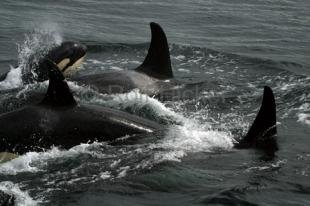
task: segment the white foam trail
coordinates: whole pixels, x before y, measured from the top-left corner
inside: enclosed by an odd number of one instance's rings
[[[140,148],[142,152],[151,152],[153,157],[149,160],[142,162],[140,167],[144,168],[165,161],[181,161],[183,157],[190,153],[203,152],[211,152],[221,150],[230,150],[233,146],[233,138],[229,133],[215,130],[206,122],[201,123],[192,118],[185,118],[182,114],[174,112],[172,109],[168,108],[162,103],[157,100],[140,93],[137,89],[133,91],[125,94],[113,95],[96,95],[89,101],[92,103],[98,103],[101,105],[123,110],[129,107],[135,113],[146,109],[146,111],[159,119],[172,119],[181,125],[172,125],[166,132],[165,137],[157,142],[149,145],[145,148]],[[61,150],[57,148],[53,148],[45,152],[35,153],[37,152],[30,152],[15,159],[0,165],[0,173],[10,175],[22,172],[36,172],[41,171],[50,159],[74,157],[82,153],[90,153],[89,149],[100,143],[94,143],[92,144],[81,144],[69,150]],[[90,89],[81,87],[69,81],[70,88],[81,93]],[[124,177],[131,170],[127,167],[119,170],[117,177]],[[92,150],[91,155],[100,158],[108,155],[98,151],[97,153]],[[115,175],[107,174],[102,174],[102,179],[113,177]],[[119,161],[111,165],[111,167],[117,169]]]
[[[111,70],[114,70],[119,71],[124,70],[122,68],[115,66],[110,67]]]
[[[298,120],[296,121],[299,122],[303,124],[305,124],[309,126],[310,126],[310,105],[309,103],[305,103],[301,105],[298,109],[299,113],[297,113]]]
[[[158,117],[170,117],[179,122],[181,125],[169,127],[164,139],[162,139],[159,144],[154,144],[150,147],[164,149],[167,151],[161,151],[155,154],[155,161],[158,162],[167,160],[176,161],[180,161],[180,159],[188,153],[203,152],[211,152],[217,150],[230,150],[233,146],[235,141],[231,134],[223,131],[212,130],[207,122],[202,124],[192,119],[188,119],[166,107],[165,105],[157,100],[142,94],[136,90],[126,94],[116,95],[111,102],[113,106],[117,105],[121,108],[134,108],[139,111],[142,108],[146,106],[152,110]]]
[[[204,131],[196,127],[199,125],[192,125],[197,128],[182,126],[177,126],[178,128],[173,127],[169,129],[165,139],[162,141],[165,141],[161,144],[162,148],[176,149],[180,149],[187,152],[211,152],[217,150],[230,150],[233,146],[233,138],[228,133],[219,131],[214,131],[210,130],[208,131]]]
[[[256,171],[273,170],[279,168],[280,168],[284,165],[287,164],[287,160],[285,159],[281,160],[276,161],[278,162],[272,163],[267,163],[266,165],[262,166],[258,166],[247,168],[245,171],[246,173]]]
[[[73,82],[68,82],[70,88],[77,92],[80,100],[86,102],[86,103],[99,104],[103,106],[109,107],[111,108],[124,110],[128,111],[129,108],[132,113],[139,115],[140,116],[146,109],[149,116],[153,116],[158,119],[166,120],[167,119],[182,122],[184,117],[175,112],[168,108],[162,103],[157,100],[139,92],[137,89],[127,93],[121,94],[110,95],[102,94],[98,93],[89,99],[87,93],[92,90],[88,87],[84,87],[80,86]],[[86,98],[82,98],[84,94],[86,94]]]
[[[118,170],[119,173],[117,177],[120,178],[122,178],[126,176],[128,171],[130,170],[130,167],[128,166],[124,166],[126,167],[120,167]]]
[[[211,130],[207,131],[200,128],[198,129],[199,125],[192,124],[191,126],[189,125],[171,127],[166,134],[164,139],[160,140],[158,144],[152,144],[150,147],[153,149],[164,149],[165,151],[156,152],[154,158],[157,163],[164,161],[181,161],[181,159],[189,153],[203,152],[226,151],[232,149],[234,144],[234,140],[232,136],[226,132],[216,131]]]
[[[68,158],[77,156],[82,153],[88,153],[93,155],[97,155],[92,152],[91,153],[89,149],[96,147],[97,147],[102,144],[96,142],[92,144],[81,144],[74,147],[68,150],[60,150],[59,148],[55,147],[45,152],[29,152],[17,158],[10,161],[4,163],[0,165],[0,173],[2,174],[11,175],[15,175],[18,173],[29,172],[34,173],[42,170],[41,168],[47,165],[47,160],[55,159],[60,158]]]
[[[27,191],[22,191],[19,187],[19,185],[8,181],[4,181],[6,182],[0,182],[0,190],[10,195],[13,195],[15,198],[15,205],[18,206],[35,206],[39,204],[41,202],[39,201],[33,200],[29,195]]]
[[[177,126],[173,126],[169,128],[166,134],[166,137],[157,144],[151,145],[154,147],[169,150],[158,154],[156,158],[159,160],[161,155],[162,160],[179,160],[189,152],[211,152],[215,150],[230,150],[233,146],[234,138],[229,133],[221,131],[213,130],[208,121],[202,124],[192,119],[188,119],[168,108],[162,103],[155,99],[140,93],[137,89],[125,94],[110,95],[111,99],[102,100],[102,98],[90,100],[94,103],[96,102],[110,107],[123,110],[129,107],[135,114],[147,107],[147,111],[160,119],[171,118],[182,125]]]
[[[173,58],[178,60],[181,61],[185,60],[187,58],[183,55],[179,55],[177,56],[173,56]]]
[[[181,72],[190,73],[191,71],[187,69],[181,68],[179,68],[178,71]]]
[[[104,171],[106,172],[101,172],[100,174],[100,178],[104,180],[107,179],[111,178],[111,173],[108,171]]]
[[[300,122],[309,126],[310,126],[310,114],[300,113],[298,115],[298,122]]]
[[[175,120],[182,121],[184,117],[183,116],[176,113],[170,109],[166,107],[165,106],[165,105],[157,100],[139,92],[139,90],[133,90],[133,91],[123,94],[113,95],[112,94],[113,98],[111,101],[107,102],[107,105],[111,106],[111,107],[124,109],[125,108],[135,108],[132,110],[138,111],[145,107],[147,107],[152,111],[148,111],[153,113],[160,117],[173,117]]]

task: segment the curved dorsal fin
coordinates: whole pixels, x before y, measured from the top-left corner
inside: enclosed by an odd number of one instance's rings
[[[276,139],[277,130],[276,125],[276,106],[273,92],[270,87],[266,86],[264,88],[264,92],[262,104],[258,113],[255,119],[246,136],[241,140],[237,146],[239,148],[248,148],[253,147],[264,151],[268,156],[274,156],[274,152],[278,150]]]
[[[40,104],[42,105],[55,106],[72,106],[76,105],[76,101],[75,101],[71,91],[68,86],[63,75],[59,70],[56,64],[50,60],[47,59],[44,64],[48,70],[49,84],[47,92],[45,96],[45,97]]]
[[[148,53],[143,63],[137,68],[136,67],[136,71],[144,73],[152,77],[160,79],[168,79],[173,77],[173,72],[172,72],[170,56],[169,48],[166,36],[163,30],[160,26],[159,24],[152,22],[150,24],[152,36],[151,42],[149,48]]]

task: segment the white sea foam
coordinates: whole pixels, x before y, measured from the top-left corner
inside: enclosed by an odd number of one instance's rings
[[[226,132],[207,130],[202,130],[203,125],[189,123],[183,126],[177,126],[169,128],[164,138],[157,143],[150,146],[153,149],[165,149],[162,151],[156,152],[154,157],[156,162],[167,161],[180,161],[185,156],[190,153],[203,152],[210,152],[228,150],[232,149],[234,144],[234,140],[232,136]]]
[[[111,173],[108,171],[104,171],[106,172],[101,172],[100,174],[100,178],[103,179],[107,179],[111,178]]]
[[[15,205],[18,206],[35,206],[39,204],[40,202],[40,201],[32,199],[29,195],[27,191],[22,191],[19,186],[20,185],[7,181],[3,182],[0,182],[0,190],[10,195],[13,195],[15,198]]]
[[[104,106],[108,106],[113,108],[125,110],[129,108],[133,111],[139,112],[147,107],[147,112],[157,117],[157,119],[172,119],[179,124],[168,127],[164,136],[158,141],[141,148],[136,148],[132,152],[129,148],[128,154],[143,154],[145,153],[152,154],[150,159],[141,161],[138,165],[134,166],[123,165],[120,159],[123,158],[123,151],[114,151],[109,158],[113,158],[109,165],[111,170],[116,170],[117,174],[111,173],[103,173],[98,176],[102,179],[108,179],[116,177],[120,178],[125,176],[133,168],[140,168],[151,167],[163,161],[181,161],[183,157],[190,153],[201,152],[211,152],[221,150],[230,150],[233,145],[233,138],[229,133],[221,131],[213,130],[207,122],[201,123],[191,118],[187,118],[167,107],[162,103],[157,100],[140,93],[137,89],[125,94],[96,96],[89,101],[92,103],[98,103]],[[102,153],[102,151],[90,150],[92,148],[102,144],[96,143],[92,144],[82,144],[67,150],[61,150],[57,148],[53,148],[45,152],[29,152],[15,159],[0,165],[0,173],[9,175],[13,175],[22,172],[31,172],[33,173],[44,170],[46,165],[51,160],[59,158],[74,157],[82,153],[90,154],[97,158],[105,158],[110,154]],[[75,91],[82,92],[89,89],[77,85],[69,81],[69,87]]]
[[[165,139],[161,145],[164,149],[165,147],[169,148],[180,149],[187,152],[211,152],[215,150],[230,150],[233,146],[233,138],[229,134],[225,132],[209,130],[210,131],[205,131],[199,128],[198,129],[199,125],[194,125],[190,126],[186,125],[184,126],[177,126],[178,128],[173,127],[169,129]]]
[[[171,117],[182,125],[172,126],[168,129],[164,138],[159,143],[151,145],[152,148],[158,148],[166,150],[158,152],[155,157],[158,161],[163,160],[171,160],[176,161],[178,160],[188,153],[203,152],[211,152],[215,150],[228,150],[232,148],[234,140],[232,136],[228,133],[223,131],[212,130],[207,122],[202,124],[192,119],[187,119],[182,115],[173,111],[157,100],[142,94],[137,91],[133,91],[129,93],[120,95],[116,95],[111,104],[117,105],[121,108],[131,107],[139,110],[147,105],[158,117]]]
[[[32,58],[34,59],[30,60],[34,63],[38,63],[41,57],[52,47],[61,43],[62,39],[61,35],[57,26],[52,26],[52,27],[44,25],[42,27],[38,27],[33,33],[25,35],[25,40],[22,44],[18,44],[18,54],[19,66],[23,69],[27,69],[27,64],[29,63],[29,59]]]
[[[110,69],[120,71],[124,69],[121,68],[116,66],[112,66],[111,68],[110,66]]]
[[[298,108],[298,112],[297,115],[298,119],[297,121],[303,124],[310,125],[310,105],[309,103],[305,103],[303,104]]]
[[[182,61],[186,59],[187,58],[183,55],[177,55],[179,56],[175,56],[174,58],[180,61]]]
[[[287,160],[285,159],[281,160],[276,161],[278,162],[272,163],[267,163],[266,165],[262,166],[257,166],[248,168],[244,171],[248,173],[248,172],[259,171],[272,170],[280,168],[284,165],[287,164]]]
[[[19,87],[23,85],[22,80],[22,74],[21,69],[20,67],[14,68],[12,66],[6,77],[7,78],[0,82],[0,89],[11,89]]]
[[[22,79],[22,75],[23,71],[29,70],[29,62],[34,65],[38,63],[41,58],[49,49],[55,45],[59,45],[62,41],[62,37],[60,33],[60,30],[57,24],[46,23],[37,28],[35,31],[29,34],[25,35],[25,39],[23,43],[18,44],[18,62],[19,66],[16,68],[11,67],[9,72],[5,80],[0,83],[0,89],[10,89],[22,86],[23,84]],[[32,70],[28,72],[33,72]]]
[[[301,122],[302,123],[310,126],[310,114],[303,113],[299,113],[298,116],[298,122]]]
[[[188,153],[203,152],[211,152],[215,150],[230,150],[233,146],[234,139],[228,132],[213,130],[208,123],[201,124],[193,119],[189,119],[167,107],[162,103],[155,99],[140,93],[137,89],[128,93],[123,94],[111,95],[112,99],[104,102],[103,105],[119,109],[131,108],[134,111],[141,111],[142,108],[148,107],[148,112],[152,113],[160,119],[168,117],[176,121],[182,125],[172,126],[168,129],[164,138],[159,143],[151,145],[152,149],[158,148],[163,149],[166,151],[161,151],[155,155],[155,159],[159,161],[163,160],[168,160],[179,161],[182,157]]]
[[[181,68],[178,69],[179,72],[190,73],[191,71],[187,69]]]
[[[175,120],[176,121],[182,121],[183,117],[183,116],[176,113],[169,108],[168,108],[162,103],[157,100],[139,92],[139,90],[134,90],[128,93],[115,95],[111,95],[112,99],[105,102],[105,105],[113,108],[120,109],[124,109],[129,108],[135,113],[139,113],[142,109],[147,107],[149,113],[159,118],[171,118]]]
[[[118,172],[119,172],[118,176],[116,177],[121,178],[122,178],[126,176],[128,171],[130,170],[130,167],[128,166],[123,167],[119,168]]]
[[[90,151],[91,148],[101,145],[101,144],[96,142],[92,144],[81,144],[74,147],[68,150],[60,150],[59,148],[55,147],[45,152],[29,152],[14,159],[10,161],[0,164],[0,173],[2,174],[11,175],[15,175],[18,173],[29,172],[34,173],[42,170],[43,167],[48,164],[47,161],[48,160],[60,158],[68,158],[77,156],[82,153],[86,153],[94,155],[96,155],[95,153],[91,152]]]

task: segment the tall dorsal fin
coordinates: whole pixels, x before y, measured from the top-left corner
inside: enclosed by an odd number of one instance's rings
[[[262,104],[258,113],[254,121],[247,134],[236,146],[239,148],[249,148],[251,147],[259,149],[265,152],[269,156],[274,156],[274,154],[278,149],[276,138],[277,131],[276,124],[276,106],[273,92],[270,87],[266,86],[264,88],[264,92]]]
[[[148,53],[144,61],[136,70],[140,72],[144,73],[152,77],[160,79],[168,79],[173,77],[173,74],[171,64],[169,48],[166,36],[163,30],[160,26],[159,24],[152,22],[150,24],[152,36],[151,42],[149,48]]]
[[[76,101],[75,101],[71,91],[68,86],[63,75],[59,70],[56,64],[50,60],[47,59],[44,64],[48,70],[49,84],[47,92],[45,96],[45,97],[40,104],[42,105],[57,106],[72,106],[76,105]]]

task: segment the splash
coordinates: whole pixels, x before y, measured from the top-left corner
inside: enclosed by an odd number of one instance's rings
[[[233,136],[224,129],[220,130],[213,128],[211,124],[204,118],[201,119],[205,121],[202,123],[197,119],[198,113],[193,118],[192,116],[188,118],[182,115],[182,112],[176,112],[157,100],[146,95],[140,93],[139,90],[134,90],[128,93],[113,95],[106,95],[98,94],[91,97],[86,102],[94,104],[98,104],[112,108],[117,109],[132,113],[136,115],[144,117],[160,123],[170,125],[168,128],[164,138],[158,143],[151,145],[149,149],[161,149],[160,153],[155,155],[156,162],[167,160],[178,161],[188,153],[203,152],[211,152],[225,150],[230,150],[233,146],[235,140]],[[90,91],[89,88],[84,88],[70,83],[70,87],[83,93],[82,91]],[[85,101],[85,95],[84,97],[80,97],[81,101]],[[200,116],[206,114],[202,113]]]
[[[23,43],[17,44],[18,50],[18,62],[19,66],[16,68],[11,67],[11,68],[5,80],[0,83],[0,89],[9,89],[18,87],[22,86],[22,73],[29,72],[35,75],[31,69],[33,66],[37,66],[41,58],[47,53],[49,49],[56,45],[58,45],[62,42],[62,38],[59,31],[59,28],[55,26],[53,27],[44,25],[39,28],[28,34],[25,34],[25,39]]]
[[[4,163],[0,165],[0,173],[8,175],[15,175],[19,173],[29,172],[34,173],[44,170],[42,168],[47,165],[47,160],[62,158],[68,158],[75,157],[82,153],[89,153],[94,154],[90,151],[95,147],[102,145],[96,142],[92,144],[81,144],[74,147],[68,150],[62,150],[56,147],[50,149],[45,152],[29,152],[19,157],[8,162]]]
[[[310,114],[301,113],[299,114],[298,115],[298,122],[300,122],[309,126],[310,126]]]
[[[124,111],[155,121],[166,124],[171,122],[175,123],[179,123],[183,121],[183,116],[175,112],[157,100],[146,95],[139,92],[139,90],[134,90],[130,92],[122,94],[115,94],[111,95],[103,94],[97,92],[88,86],[84,87],[80,86],[73,82],[68,82],[69,87],[75,92],[77,100],[87,104],[96,104],[107,107]]]
[[[3,182],[0,182],[0,190],[10,195],[13,195],[15,198],[15,202],[17,206],[35,206],[39,204],[41,202],[39,201],[33,200],[29,195],[27,191],[22,191],[19,186],[20,185],[7,181]]]
[[[232,149],[234,145],[234,140],[233,136],[229,133],[222,131],[211,130],[207,130],[203,129],[204,125],[202,125],[197,122],[188,119],[183,126],[174,126],[169,128],[166,134],[164,139],[160,140],[159,143],[153,144],[149,147],[154,150],[161,150],[154,154],[155,163],[159,163],[165,161],[176,161],[180,162],[182,159],[184,157],[191,153],[204,152],[211,152],[228,151]]]
[[[309,103],[305,103],[301,105],[298,109],[298,114],[297,112],[298,119],[297,121],[303,124],[305,124],[309,126],[310,126],[310,105]],[[305,101],[306,98],[300,98],[304,101]]]
[[[23,43],[22,44],[18,44],[18,57],[19,67],[21,67],[23,73],[27,72],[31,72],[35,77],[35,75],[31,69],[33,66],[37,66],[39,62],[39,61],[48,51],[50,49],[56,45],[59,45],[62,41],[62,39],[58,26],[47,26],[47,24],[43,24],[42,26],[35,30],[31,33],[25,35],[25,39]]]
[[[134,114],[162,123],[173,122],[182,122],[184,118],[183,116],[176,113],[174,111],[167,107],[162,103],[157,100],[139,92],[139,90],[134,90],[130,92],[124,94],[112,95],[113,99],[107,102],[107,105],[114,108],[123,110],[128,111]]]
[[[22,76],[21,69],[20,67],[14,68],[11,66],[10,70],[7,75],[5,80],[1,81],[0,84],[0,89],[2,90],[7,89],[11,89],[19,87],[23,85],[22,80]]]
[[[22,76],[23,74],[28,72],[34,76],[37,76],[32,69],[33,67],[37,66],[41,58],[53,47],[57,45],[61,44],[62,40],[59,27],[57,25],[49,24],[43,24],[43,25],[29,34],[25,34],[25,38],[23,43],[17,44],[18,54],[18,68],[11,67],[9,72],[5,80],[0,83],[0,89],[10,89],[22,86],[23,85]]]

